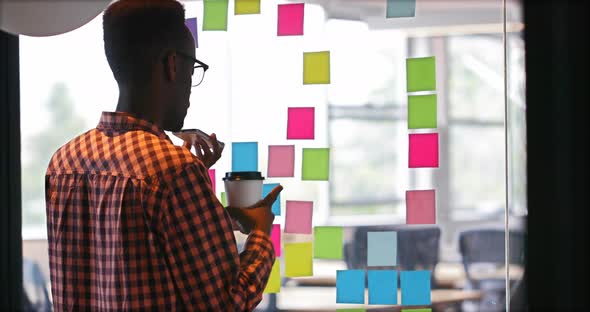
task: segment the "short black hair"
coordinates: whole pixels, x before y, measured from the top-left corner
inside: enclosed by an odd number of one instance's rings
[[[106,10],[103,15],[104,44],[106,57],[115,78],[119,84],[128,82],[143,83],[149,81],[152,66],[163,49],[169,48],[180,49],[187,38],[188,31],[184,25],[185,19],[185,10],[181,3],[175,0],[120,0],[111,4]]]

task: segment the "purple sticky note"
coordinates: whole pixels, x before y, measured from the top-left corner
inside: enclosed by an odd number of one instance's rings
[[[421,133],[419,134],[409,134],[409,168],[435,168],[439,167],[439,162],[438,133]]]
[[[275,255],[278,257],[282,256],[281,255],[281,229],[280,224],[273,224],[271,236],[271,240],[275,251]]]
[[[304,15],[304,3],[297,3],[295,4],[284,4],[278,5],[278,15],[277,36],[303,35]]]
[[[211,183],[212,189],[215,194],[216,190],[215,173],[215,169],[209,169],[208,171],[209,177],[211,181]]]
[[[314,135],[315,119],[315,108],[311,107],[292,107],[288,109],[287,135],[287,139],[314,139]]]
[[[312,225],[313,205],[313,201],[291,201],[287,200],[286,203],[285,232],[286,233],[312,234]]]
[[[197,25],[197,19],[195,16],[194,18],[190,18],[185,20],[185,24],[190,31],[194,39],[195,44],[195,48],[198,48],[198,44]]]
[[[267,177],[294,177],[294,169],[295,145],[269,145],[268,150],[268,166]]]
[[[416,190],[406,191],[406,224],[436,224],[435,209],[435,190],[431,189],[432,190]]]

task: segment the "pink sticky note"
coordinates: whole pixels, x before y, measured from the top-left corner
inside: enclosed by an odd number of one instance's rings
[[[287,200],[286,203],[285,232],[286,233],[312,234],[312,225],[313,203],[312,201],[291,201]]]
[[[311,107],[292,107],[288,109],[288,114],[287,139],[314,139],[315,115],[315,108]]]
[[[411,191],[406,191],[406,224],[436,224],[435,213],[435,190],[413,190]]]
[[[281,229],[280,224],[273,224],[271,236],[271,240],[273,244],[276,256],[279,257],[281,256]]]
[[[435,168],[439,167],[438,142],[438,133],[421,133],[419,134],[409,134],[409,168],[425,168],[423,167]]]
[[[215,173],[215,169],[209,169],[208,171],[209,177],[211,181],[211,183],[212,189],[215,194],[216,190]]]
[[[277,35],[280,36],[299,35],[303,35],[304,11],[304,3],[298,3],[294,4],[284,4],[278,5],[278,16]]]
[[[294,169],[295,145],[269,145],[268,150],[268,166],[267,177],[294,177]]]

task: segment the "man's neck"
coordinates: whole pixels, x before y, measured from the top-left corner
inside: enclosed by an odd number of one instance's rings
[[[158,107],[157,103],[158,97],[145,91],[146,87],[142,88],[141,92],[137,92],[137,89],[122,87],[120,87],[119,97],[116,111],[129,113],[141,119],[146,120],[159,126],[161,125],[160,115],[157,108]]]

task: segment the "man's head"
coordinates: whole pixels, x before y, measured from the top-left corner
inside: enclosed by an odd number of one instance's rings
[[[150,93],[155,94],[161,99],[158,103],[144,104],[155,106],[142,108],[155,110],[152,114],[158,116],[160,125],[166,130],[176,131],[181,128],[188,108],[191,88],[191,79],[194,63],[191,59],[195,53],[193,38],[184,23],[185,19],[185,14],[183,6],[175,0],[121,0],[109,5],[103,16],[104,41],[106,57],[121,91]]]

